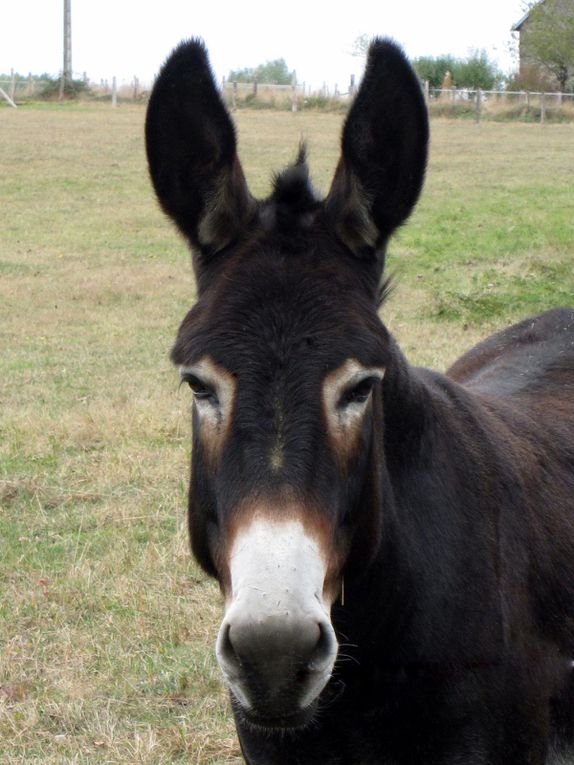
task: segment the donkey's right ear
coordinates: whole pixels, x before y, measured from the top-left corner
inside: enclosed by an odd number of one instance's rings
[[[250,194],[237,156],[234,126],[215,84],[205,47],[199,39],[183,43],[171,54],[158,75],[150,97],[146,121],[146,144],[150,175],[161,206],[191,243],[194,249],[206,257],[219,251],[235,239],[253,215],[256,203]]]

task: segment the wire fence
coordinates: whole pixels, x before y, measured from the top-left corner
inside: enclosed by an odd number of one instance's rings
[[[446,90],[430,88],[427,82],[421,83],[431,116],[462,117],[474,118],[478,122],[482,119],[522,119],[530,121],[563,120],[574,121],[574,93],[491,90],[451,88]],[[345,110],[355,91],[354,81],[352,78],[349,87],[343,92],[336,85],[331,89],[325,85],[320,89],[310,89],[303,84],[279,85],[256,83],[238,83],[223,80],[222,91],[225,100],[232,110],[248,107],[255,108],[289,108],[293,111],[306,108],[328,108]]]
[[[316,107],[339,109],[344,110],[351,94],[348,89],[345,93],[336,85],[330,87],[325,84],[320,88],[312,88],[303,83],[294,83],[290,85],[282,85],[269,83],[247,82],[232,82],[223,80],[221,89],[224,100],[232,111],[242,107],[287,109],[297,111],[305,108]]]
[[[479,93],[484,103],[493,101],[497,103],[522,103],[529,105],[544,98],[548,105],[574,104],[574,93],[519,91],[457,89],[453,88],[444,90],[428,88],[429,100],[456,103],[475,101]]]
[[[31,75],[23,76],[13,72],[9,75],[0,76],[0,101],[2,96],[14,105],[36,100],[51,100],[66,97],[82,97],[113,102],[124,101],[145,101],[152,85],[148,83],[143,83],[137,78],[119,80],[115,77],[110,80],[91,81],[85,73],[78,74],[74,73],[71,79],[67,80],[62,93],[61,75],[52,76],[46,75],[37,76]]]
[[[430,114],[437,116],[472,116],[478,123],[483,119],[527,119],[531,121],[539,120],[543,122],[547,120],[574,120],[574,93],[464,89],[432,89],[424,82],[423,87]]]
[[[428,83],[421,83],[431,116],[470,117],[479,122],[483,119],[522,119],[530,121],[574,121],[574,93],[491,90],[453,88],[449,89],[430,88]],[[40,99],[54,100],[70,97],[81,97],[110,103],[114,106],[121,102],[146,102],[152,83],[141,81],[136,75],[132,79],[91,81],[85,73],[75,74],[62,93],[60,76],[22,76],[13,71],[8,75],[0,76],[0,97],[12,105]],[[318,108],[344,111],[355,93],[355,82],[352,76],[346,88],[324,84],[321,88],[310,88],[305,82],[286,85],[253,82],[243,83],[223,80],[221,84],[222,96],[232,110],[243,108],[272,108],[296,111],[308,108]]]

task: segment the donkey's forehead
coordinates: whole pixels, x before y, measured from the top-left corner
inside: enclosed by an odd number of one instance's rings
[[[172,354],[173,360],[177,365],[194,363],[206,354],[235,373],[247,365],[291,366],[295,363],[309,363],[325,370],[334,368],[352,355],[368,366],[380,364],[387,346],[387,334],[377,315],[376,307],[363,288],[345,275],[320,263],[311,268],[295,256],[278,257],[271,252],[258,258],[244,256],[244,261],[222,270],[210,287],[202,295],[183,321]]]
[[[384,331],[377,314],[377,284],[372,282],[354,256],[348,253],[316,224],[310,230],[278,235],[259,231],[212,261],[208,279],[201,284],[197,303],[182,322],[172,357],[176,364],[190,364],[206,353],[227,360],[237,352],[242,356],[268,352],[284,361],[308,350],[338,356],[331,361],[333,367],[349,356],[357,343],[369,354],[365,364],[379,363],[369,346],[380,344]]]

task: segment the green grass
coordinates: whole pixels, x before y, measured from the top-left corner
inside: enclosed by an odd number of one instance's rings
[[[0,110],[2,226],[0,236],[0,757],[1,763],[185,763],[208,765],[240,763],[239,752],[212,650],[221,610],[218,589],[200,573],[190,558],[185,521],[185,497],[189,455],[189,400],[167,358],[178,325],[195,298],[186,246],[159,212],[148,182],[143,146],[143,108],[68,106]],[[492,330],[534,312],[574,302],[574,244],[573,223],[574,132],[573,127],[435,121],[426,190],[413,219],[391,243],[388,261],[396,287],[382,314],[412,361],[445,368],[458,354]],[[294,159],[301,134],[307,136],[315,186],[326,192],[337,158],[340,115],[259,111],[237,113],[241,152],[252,191],[261,196],[270,191],[271,172]]]
[[[455,321],[478,323],[504,317],[520,312],[534,314],[545,310],[548,305],[570,305],[573,299],[572,284],[572,268],[565,262],[543,262],[535,258],[524,265],[523,270],[509,278],[503,269],[494,267],[475,273],[465,291],[443,290],[437,293],[436,303],[431,313],[433,317]]]

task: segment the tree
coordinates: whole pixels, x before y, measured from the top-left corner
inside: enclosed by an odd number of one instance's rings
[[[570,0],[541,0],[541,2],[531,3],[527,19],[524,23],[521,30],[521,57],[528,62],[535,62],[552,74],[558,82],[560,91],[564,92],[567,88],[568,81],[574,72],[574,3]]]
[[[371,41],[371,37],[366,34],[362,34],[355,38],[351,52],[352,56],[361,58],[366,57],[369,47]]]
[[[422,81],[428,81],[431,88],[440,89],[445,76],[448,70],[452,74],[457,62],[454,57],[449,55],[444,55],[438,57],[424,56],[413,59],[412,63],[417,74]]]
[[[502,83],[503,75],[489,59],[485,50],[475,50],[466,59],[458,59],[451,55],[444,55],[436,57],[424,56],[413,59],[411,63],[422,81],[428,81],[431,88],[440,89],[446,74],[450,72],[455,85],[462,88],[490,90]],[[370,43],[370,36],[363,34],[354,39],[352,51],[352,56],[365,57]]]
[[[281,58],[271,61],[269,61],[254,68],[246,68],[238,70],[231,70],[228,76],[228,81],[235,82],[252,82],[288,85],[292,83],[295,73],[289,71],[285,59]]]
[[[476,50],[465,59],[457,60],[452,74],[456,86],[472,89],[493,90],[502,84],[504,78],[502,74],[494,63],[490,61],[485,50]]]
[[[425,56],[414,59],[412,63],[419,77],[423,80],[428,81],[431,88],[440,88],[442,84],[447,71],[451,73],[453,82],[457,88],[462,88],[491,90],[501,83],[503,78],[501,73],[493,62],[489,60],[486,51],[475,51],[464,59],[459,59],[449,55],[434,57]]]

